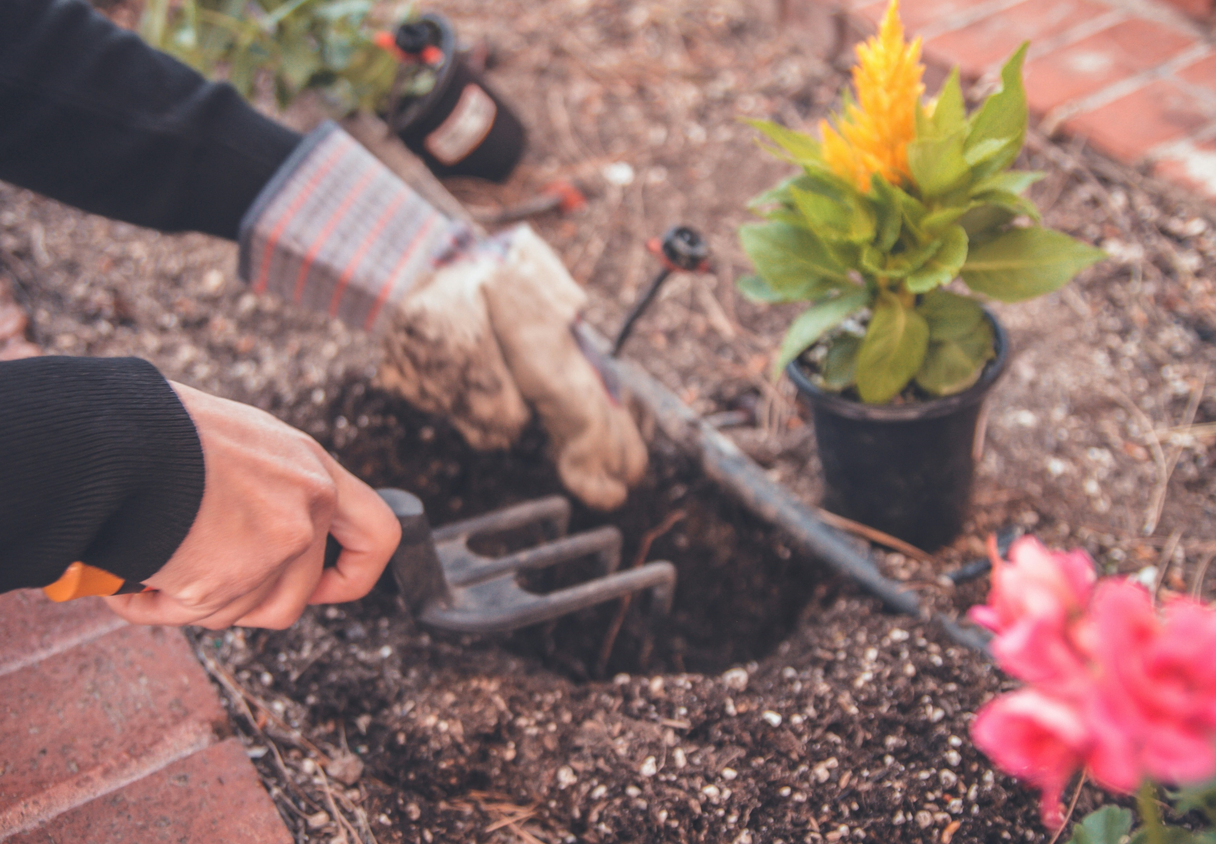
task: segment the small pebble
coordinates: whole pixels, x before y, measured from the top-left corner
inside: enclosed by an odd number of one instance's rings
[[[724,685],[733,690],[740,691],[746,689],[749,680],[749,676],[747,670],[741,667],[735,667],[728,670],[721,675],[721,679]]]

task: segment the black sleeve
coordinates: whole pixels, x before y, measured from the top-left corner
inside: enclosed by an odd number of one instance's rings
[[[190,530],[203,495],[205,476],[201,445],[192,420],[170,385],[150,363],[134,358],[95,359],[60,357],[39,357],[0,364],[0,592],[54,583],[70,563],[79,560],[136,582],[150,577],[169,559]]]
[[[299,135],[254,111],[230,85],[209,82],[189,67],[154,49],[93,10],[85,0],[0,0],[0,178],[94,213],[166,231],[195,230],[235,239],[243,212],[300,140]]]

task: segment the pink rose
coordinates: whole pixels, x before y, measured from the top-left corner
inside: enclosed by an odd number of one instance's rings
[[[1193,784],[1216,776],[1216,746],[1212,743],[1216,724],[1216,612],[1190,599],[1173,599],[1159,617],[1146,590],[1131,581],[1120,580],[1101,583],[1095,593],[1092,605],[1098,679],[1092,709],[1098,748],[1091,766],[1098,780],[1120,790],[1129,791],[1144,777],[1167,783]]]
[[[1043,694],[1033,689],[1024,689],[996,697],[978,712],[971,728],[971,736],[977,747],[986,754],[1003,770],[1037,787],[1041,793],[1041,813],[1044,824],[1053,830],[1062,824],[1060,797],[1070,777],[1082,765],[1092,740],[1082,710],[1066,701]]]

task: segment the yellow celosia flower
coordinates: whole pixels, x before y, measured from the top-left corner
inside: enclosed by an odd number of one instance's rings
[[[837,117],[838,131],[826,121],[821,121],[823,157],[832,170],[842,177],[854,181],[863,193],[869,190],[871,173],[879,173],[894,184],[905,182],[909,176],[906,151],[907,144],[915,135],[917,104],[924,89],[921,81],[924,68],[920,63],[921,38],[906,44],[898,10],[898,0],[891,0],[877,35],[857,47],[858,62],[852,74],[857,103],[847,103],[843,114]]]

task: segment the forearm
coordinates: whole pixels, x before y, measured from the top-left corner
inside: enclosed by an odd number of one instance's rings
[[[253,110],[229,85],[209,82],[182,63],[147,46],[135,35],[112,24],[82,0],[3,0],[0,4],[0,178],[92,212],[167,231],[195,230],[235,239],[243,213],[300,141],[300,136]]]
[[[202,450],[193,422],[171,387],[150,364],[134,358],[102,359],[43,357],[0,363],[0,554],[0,591],[45,585],[57,579],[71,562],[79,560],[131,580],[142,581],[162,567],[188,534],[202,499],[205,478]]]

